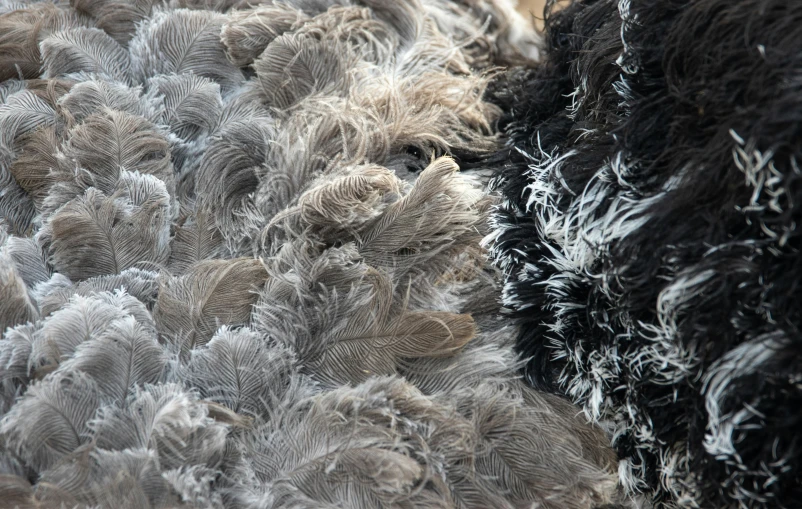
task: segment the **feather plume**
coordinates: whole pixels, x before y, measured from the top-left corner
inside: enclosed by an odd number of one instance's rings
[[[226,251],[223,242],[223,237],[214,216],[208,208],[198,208],[197,203],[193,203],[194,208],[184,212],[175,225],[174,236],[171,242],[171,253],[168,266],[172,274],[183,274],[199,261],[223,258]]]
[[[349,168],[340,176],[324,176],[298,199],[298,204],[273,219],[272,224],[287,217],[296,219],[299,231],[305,230],[318,236],[323,241],[341,240],[344,234],[349,238],[358,238],[358,233],[366,223],[382,213],[392,199],[401,194],[401,183],[390,170],[377,166]]]
[[[199,167],[195,182],[195,190],[201,209],[213,208],[219,211],[215,216],[220,232],[225,236],[233,252],[240,252],[243,239],[251,236],[258,231],[264,221],[260,216],[253,203],[252,193],[256,190],[259,181],[258,176],[267,157],[270,143],[275,136],[275,127],[272,118],[263,113],[255,113],[230,120],[218,129],[210,140],[205,154]]]
[[[330,249],[318,259],[303,261],[303,255],[296,256],[294,268],[285,274],[273,273],[261,295],[254,316],[255,326],[272,337],[287,341],[297,353],[301,364],[313,378],[330,384],[357,383],[370,376],[395,373],[398,362],[403,358],[448,356],[463,347],[476,334],[471,316],[434,312],[408,312],[398,305],[394,305],[392,284],[387,276],[359,262],[352,246],[340,249]],[[323,314],[312,310],[327,310]]]
[[[120,191],[109,197],[90,187],[85,193],[57,210],[48,220],[41,232],[42,243],[47,244],[52,265],[73,280],[80,280],[95,276],[117,274],[130,267],[147,268],[167,263],[169,253],[169,196],[162,183],[150,176],[150,180],[140,177],[143,182],[152,184],[154,192],[138,205],[123,198]]]
[[[149,79],[149,85],[154,92],[158,93],[162,104],[159,123],[168,126],[171,132],[170,142],[172,160],[178,174],[179,199],[184,196],[192,196],[194,192],[194,175],[207,147],[207,137],[216,127],[223,108],[219,85],[208,79],[192,74],[162,75]]]
[[[17,156],[9,168],[17,184],[30,196],[37,208],[41,208],[52,185],[56,180],[54,174],[59,166],[57,155],[59,150],[59,140],[54,126],[45,126],[29,132],[17,138],[16,142],[17,150]]]
[[[306,21],[307,17],[302,11],[284,3],[277,3],[272,5],[262,5],[249,9],[232,12],[222,30],[221,35],[222,40],[226,47],[229,58],[237,67],[244,67],[249,65],[260,56],[267,46],[276,38],[291,29],[294,25]]]
[[[195,140],[203,133],[208,133],[212,131],[222,111],[223,104],[220,94],[220,86],[210,79],[192,74],[158,76],[149,80],[148,84],[157,90],[162,99],[163,112],[159,122],[167,125],[172,133],[184,140]]]
[[[173,11],[159,10],[140,26],[136,36],[129,44],[133,75],[140,81],[161,74],[177,74],[192,73],[209,78],[220,84],[222,90],[227,91],[240,84],[243,79],[241,71],[228,61],[223,44],[220,39],[220,32],[225,21],[225,16],[210,11],[193,11],[181,9]]]
[[[468,243],[478,241],[478,227],[482,219],[481,211],[483,196],[456,172],[460,169],[451,159],[442,158],[435,161],[423,171],[408,194],[388,207],[381,215],[366,225],[360,233],[357,246],[361,255],[372,265],[390,270],[399,275],[406,273],[413,267],[423,263],[427,264],[448,263],[451,254]],[[435,216],[438,221],[430,221]]]
[[[173,184],[173,173],[168,142],[154,125],[141,117],[124,112],[107,109],[89,116],[80,124],[69,131],[67,142],[63,148],[64,155],[72,167],[89,171],[78,173],[78,179],[90,179],[84,186],[92,186],[109,195],[115,190],[120,179],[121,172],[126,171],[152,175],[160,179],[167,187],[167,192],[171,191]]]
[[[158,384],[135,389],[123,406],[112,405],[103,407],[91,423],[94,443],[107,450],[124,451],[128,449],[149,449],[157,452],[160,466],[168,470],[187,465],[204,465],[214,469],[225,457],[227,428],[209,417],[207,406],[198,401],[192,393],[185,392],[176,384]]]
[[[24,282],[27,288],[31,288],[38,283],[43,282],[49,279],[51,275],[51,271],[47,264],[45,255],[40,246],[31,238],[27,238],[10,236],[0,248],[0,253],[7,255],[13,263],[17,272]]]
[[[92,79],[74,85],[66,95],[59,100],[59,104],[62,114],[68,117],[71,124],[79,124],[92,114],[103,114],[110,110],[127,113],[139,117],[143,117],[148,121],[156,123],[162,114],[162,110],[159,106],[156,94],[151,91],[144,92],[141,85],[130,87],[122,83],[97,79]]]
[[[97,27],[105,31],[121,45],[126,45],[133,35],[137,24],[149,16],[154,5],[158,4],[158,0],[70,0],[70,4],[79,12],[84,13],[93,18]]]
[[[119,451],[107,451],[88,444],[66,457],[55,467],[43,473],[37,486],[37,493],[52,498],[56,498],[76,506],[127,509],[175,507],[167,484],[161,476],[157,455],[154,452],[142,449]]]
[[[148,309],[152,309],[158,295],[158,273],[134,268],[129,268],[117,274],[90,278],[73,285],[68,279],[64,285],[57,284],[52,288],[43,289],[42,294],[37,300],[43,317],[47,316],[66,305],[70,300],[72,296],[79,296],[86,297],[95,293],[112,292],[121,290],[143,303]],[[59,276],[64,277],[57,273],[54,277]]]
[[[50,376],[45,380],[32,384],[19,402],[13,406],[0,423],[0,434],[8,444],[13,444],[14,452],[36,471],[41,472],[53,466],[61,459],[89,440],[87,424],[95,413],[100,403],[97,387],[91,378],[79,373],[69,372]]]
[[[37,319],[39,315],[37,307],[30,297],[25,283],[5,245],[0,253],[0,330]]]
[[[111,322],[101,335],[83,342],[77,346],[71,358],[61,364],[57,373],[62,372],[79,371],[88,375],[96,382],[99,393],[104,401],[114,402],[121,404],[125,401],[130,390],[138,386],[160,382],[167,363],[167,359],[165,353],[158,343],[152,325],[138,323],[132,315]]]
[[[34,78],[39,77],[42,62],[39,45],[50,34],[73,28],[92,26],[90,20],[69,9],[65,9],[48,2],[32,5],[24,9],[16,10],[0,15],[0,81],[16,78]]]
[[[29,370],[41,377],[57,368],[62,361],[70,358],[81,343],[99,337],[105,333],[112,323],[129,315],[135,317],[143,327],[148,326],[153,331],[152,321],[148,312],[142,303],[121,291],[114,293],[96,293],[86,297],[74,296],[67,305],[50,315],[40,323],[33,342],[29,363]]]
[[[423,7],[419,0],[401,0],[390,2],[384,2],[381,0],[359,0],[359,3],[368,7],[372,10],[375,16],[389,25],[398,33],[402,48],[406,48],[413,44],[418,40],[423,29],[424,22]]]
[[[0,146],[7,150],[13,149],[15,141],[21,136],[37,128],[54,125],[56,121],[56,114],[54,108],[44,99],[37,94],[29,90],[23,90],[9,96],[0,107]]]
[[[345,72],[346,64],[343,59],[351,58],[343,46],[334,46],[318,41],[314,37],[291,34],[285,34],[274,39],[254,63],[258,79],[268,105],[281,110],[291,107],[307,96],[317,93],[331,95],[338,90],[344,90],[348,84]]]
[[[374,12],[369,9],[349,6],[335,6],[304,23],[296,25],[295,34],[313,38],[318,41],[336,47],[342,46],[347,47],[366,63],[385,65],[390,62],[399,44],[399,34],[387,24],[374,16]]]
[[[35,340],[36,326],[29,323],[4,330],[3,339],[0,343],[0,386],[2,390],[2,403],[0,403],[0,416],[5,415],[12,405],[15,398],[25,390],[31,379],[29,375],[29,361],[33,343]],[[4,451],[0,450],[0,458],[3,458]]]
[[[206,344],[220,325],[240,325],[249,323],[252,308],[258,297],[258,291],[267,279],[267,272],[260,261],[251,259],[201,261],[192,266],[184,275],[176,277],[164,277],[154,312],[154,317],[165,339],[179,346],[183,354],[188,354],[192,349]]]
[[[283,417],[262,427],[252,439],[245,442],[245,455],[253,458],[251,475],[265,485],[265,490],[278,495],[265,501],[268,508],[302,503],[310,507],[329,507],[344,506],[362,508],[408,502],[416,496],[418,483],[422,485],[429,474],[423,458],[415,458],[413,431],[408,429],[405,421],[394,421],[392,407],[388,402],[390,395],[382,390],[381,381],[369,385],[332,391],[290,408]]]
[[[119,44],[102,30],[94,28],[77,28],[57,32],[44,39],[40,44],[43,63],[43,77],[53,78],[82,72],[96,74],[106,79],[117,80],[124,82],[128,81],[128,77],[130,64],[128,54]]]
[[[224,406],[236,413],[259,419],[266,419],[271,409],[276,408],[288,389],[294,369],[294,359],[290,350],[271,343],[246,328],[234,330],[222,326],[205,347],[193,350],[190,359],[181,375],[182,380],[198,388],[202,398]]]

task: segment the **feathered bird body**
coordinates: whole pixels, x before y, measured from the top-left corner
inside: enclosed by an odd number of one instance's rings
[[[479,247],[492,199],[482,192],[480,178],[461,173],[458,166],[499,148],[494,126],[500,111],[482,98],[493,68],[537,55],[533,38],[505,1],[381,0],[340,1],[74,0],[64,3],[1,4],[0,31],[0,245],[0,505],[21,508],[262,508],[266,507],[589,508],[619,503],[614,458],[604,436],[565,401],[527,389],[515,375],[520,365],[512,350],[512,329],[494,315],[495,283]]]
[[[533,385],[569,395],[590,416],[612,428],[621,481],[632,492],[645,492],[661,507],[797,508],[802,498],[802,451],[799,434],[802,412],[802,357],[800,349],[800,265],[802,81],[802,3],[777,0],[580,0],[547,16],[546,45],[540,65],[513,71],[497,83],[494,102],[503,108],[510,145],[490,159],[504,161],[494,183],[504,196],[487,243],[505,274],[504,302],[522,325],[517,345],[528,359],[527,374]]]

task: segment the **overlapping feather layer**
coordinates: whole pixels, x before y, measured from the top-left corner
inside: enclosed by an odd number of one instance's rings
[[[593,419],[610,424],[619,456],[620,479],[633,492],[646,492],[662,507],[792,508],[802,501],[802,445],[799,440],[802,400],[800,229],[802,120],[802,3],[768,0],[586,0],[547,17],[547,46],[541,66],[513,71],[496,90],[497,101],[510,115],[505,121],[512,143],[497,159],[508,160],[495,181],[505,196],[489,240],[497,263],[508,274],[503,299],[523,325],[518,347],[531,360],[526,371],[534,385],[569,394]]]
[[[525,388],[517,379],[510,329],[494,317],[495,288],[479,247],[490,202],[476,179],[458,172],[458,165],[498,148],[493,126],[499,111],[483,100],[488,68],[532,52],[510,6],[502,2],[284,0],[279,2],[73,0],[70,4],[4,5],[0,28],[0,214],[5,222],[0,245],[0,502],[10,507],[207,508],[323,507],[474,508],[592,508],[616,502],[615,462],[600,431],[588,425],[566,401]]]

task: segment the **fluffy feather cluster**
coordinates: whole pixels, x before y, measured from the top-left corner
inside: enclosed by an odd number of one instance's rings
[[[593,508],[618,503],[615,456],[604,435],[563,399],[527,388],[518,378],[512,331],[494,316],[496,289],[479,248],[490,203],[477,178],[458,173],[458,166],[499,148],[492,127],[500,112],[482,99],[492,66],[535,56],[534,42],[505,2],[283,0],[249,5],[225,1],[74,0],[69,4],[6,5],[0,28],[0,213],[5,223],[0,242],[0,490],[3,507],[34,508],[376,508]]]
[[[511,144],[494,159],[505,162],[494,182],[506,197],[494,218],[494,231],[488,238],[496,262],[507,273],[503,299],[522,324],[518,348],[530,358],[526,372],[533,385],[567,393],[594,420],[609,425],[620,459],[619,476],[630,492],[649,492],[660,507],[797,507],[802,497],[802,367],[800,299],[802,295],[802,205],[802,3],[777,0],[591,0],[574,2],[563,11],[547,13],[547,42],[541,66],[510,72],[494,89],[495,101],[510,113],[504,120]]]

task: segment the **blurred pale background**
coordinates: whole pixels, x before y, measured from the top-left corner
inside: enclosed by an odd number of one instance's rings
[[[530,11],[535,14],[537,18],[542,18],[543,7],[546,1],[547,0],[518,0],[518,9],[521,13],[525,15],[527,19],[530,19],[529,14]]]

